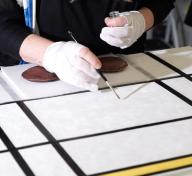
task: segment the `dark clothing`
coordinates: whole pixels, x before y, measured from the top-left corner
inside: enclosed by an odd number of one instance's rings
[[[152,10],[155,18],[155,24],[159,23],[167,16],[170,11],[174,6],[174,0],[76,0],[72,3],[68,0],[37,0],[37,18],[38,26],[40,31],[40,35],[46,38],[50,39],[54,41],[67,41],[72,40],[67,32],[67,30],[73,31],[73,34],[78,42],[90,48],[97,55],[111,52],[116,53],[121,53],[126,54],[139,52],[143,51],[143,45],[145,38],[145,34],[134,44],[130,47],[122,50],[122,49],[108,45],[108,44],[101,40],[99,36],[102,28],[105,26],[104,22],[104,18],[107,17],[110,11],[118,10],[119,12],[134,10],[138,10],[142,7],[147,7]],[[29,29],[24,25],[24,21],[23,10],[17,5],[16,0],[0,0],[0,52],[4,54],[9,55],[15,58],[19,58],[19,49],[25,37],[31,33]]]
[[[192,1],[188,11],[185,21],[185,22],[187,25],[192,26]]]

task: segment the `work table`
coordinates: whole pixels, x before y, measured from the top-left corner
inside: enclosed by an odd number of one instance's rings
[[[121,55],[121,57],[127,61],[129,65],[123,72],[110,74],[105,74],[110,83],[115,87],[122,99],[118,100],[101,79],[99,83],[100,92],[91,92],[71,86],[60,81],[49,83],[32,83],[25,80],[21,77],[21,73],[28,68],[34,66],[31,64],[1,68],[0,83],[0,175],[13,176],[31,175],[62,176],[129,176],[149,174],[168,176],[188,176],[192,174],[192,151],[192,51],[192,47],[183,47],[146,53],[142,53],[131,55]]]

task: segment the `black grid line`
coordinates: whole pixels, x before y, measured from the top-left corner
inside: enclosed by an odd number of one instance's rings
[[[23,102],[17,102],[18,105],[28,117],[31,121],[38,129],[47,139],[55,149],[61,157],[69,166],[78,176],[86,176],[86,175],[81,169],[70,156],[62,147],[53,136],[44,126],[36,117],[30,110]]]
[[[0,107],[2,105],[6,105],[15,103],[24,102],[39,100],[41,100],[53,98],[68,96],[78,94],[91,92],[89,91],[81,91],[79,92],[75,92],[63,94],[50,96],[37,98],[29,99],[23,99],[10,101],[8,102],[0,103]],[[146,81],[140,81],[133,83],[127,83],[113,86],[113,87],[118,88],[118,87],[131,86],[140,84],[151,83],[157,81],[161,81],[173,79],[178,78],[182,78],[182,76],[178,75],[177,76],[173,76],[159,79],[154,79]],[[107,87],[103,87],[105,88],[101,88],[98,90],[106,90],[110,88]]]
[[[157,84],[164,88],[168,91],[176,96],[180,99],[182,100],[191,106],[192,106],[192,101],[188,98],[174,89],[161,81],[156,81]]]
[[[15,160],[23,171],[27,176],[35,176],[33,172],[26,162],[16,148],[6,134],[0,126],[0,136],[2,140],[12,155]]]
[[[0,154],[9,152],[11,150],[7,149],[4,149],[6,150],[2,150],[1,149]]]
[[[161,81],[163,80],[158,79],[160,80],[155,80],[155,77],[150,73],[142,68],[138,66],[133,63],[131,63],[132,66],[139,71],[150,78],[156,81],[154,81],[154,82],[162,87],[172,94],[174,95],[185,102],[186,103],[192,106],[192,101],[188,98],[171,87],[166,84]],[[184,73],[180,71],[181,72],[177,74],[180,74],[181,73],[184,78],[189,77],[190,77],[191,80],[192,78],[188,75],[187,75]],[[164,62],[160,63],[163,64],[165,66],[167,66]],[[156,57],[154,56],[152,57],[155,58],[156,61]],[[179,69],[175,68],[173,69],[177,70]],[[188,79],[189,81],[189,78]]]
[[[82,139],[91,138],[99,136],[108,135],[116,133],[128,131],[135,130],[143,128],[148,128],[150,127],[162,125],[172,123],[177,123],[182,121],[191,120],[192,120],[192,116],[188,116],[190,117],[187,117],[175,119],[164,121],[158,122],[147,124],[135,126],[121,129],[114,130],[103,132],[92,134],[75,137],[69,138],[64,139],[56,140],[56,143],[58,143],[70,141],[78,140]],[[47,142],[40,143],[24,146],[15,148],[18,150],[26,149],[41,146],[42,146],[54,143],[49,141]],[[9,152],[9,150],[2,150],[0,153],[4,153]]]
[[[185,73],[176,67],[166,61],[159,57],[155,55],[150,52],[146,52],[145,54],[149,56],[151,58],[152,58],[162,64],[174,71],[180,75],[184,77],[190,81],[192,81],[192,77],[189,75]]]
[[[179,74],[180,75],[175,76],[171,76],[164,78],[158,79],[152,78],[151,80],[145,81],[140,81],[133,83],[127,83],[114,86],[112,87],[121,87],[125,86],[141,84],[145,83],[149,83],[151,82],[167,80],[177,78],[183,77],[191,81],[192,81],[192,72],[191,74],[187,74],[182,71],[176,67],[169,63],[165,61],[161,58],[157,56],[150,52],[146,52],[143,54],[145,54],[164,65],[165,66],[169,68]],[[4,105],[9,104],[20,102],[33,101],[38,100],[51,98],[64,96],[83,93],[90,92],[86,90],[85,91],[81,91],[69,93],[66,93],[58,95],[44,97],[29,99],[25,99],[17,100],[1,103],[0,104],[0,105]],[[108,87],[98,89],[101,90],[108,89]]]

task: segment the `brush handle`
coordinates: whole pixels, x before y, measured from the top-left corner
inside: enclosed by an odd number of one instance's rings
[[[105,82],[107,81],[106,77],[105,77],[101,71],[102,70],[96,69],[97,72],[102,78]]]

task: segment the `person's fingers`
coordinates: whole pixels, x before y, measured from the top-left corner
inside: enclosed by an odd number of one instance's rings
[[[97,84],[99,79],[97,79],[99,78],[95,79],[91,77],[90,77],[83,72],[79,70],[75,69],[73,69],[73,80],[75,84],[76,85],[77,85],[82,88],[87,89],[91,91],[96,91],[98,90],[98,86]]]
[[[109,44],[113,46],[125,48],[126,47],[130,45],[128,44],[132,41],[131,40],[129,37],[125,37],[121,38],[110,35],[103,35],[101,32],[100,37],[100,38]]]
[[[102,28],[101,34],[104,35],[109,35],[120,38],[129,37],[132,33],[132,27],[128,26],[123,26],[125,27],[106,27]]]
[[[122,40],[118,38],[114,38],[113,36],[108,35],[104,35],[100,34],[100,38],[104,41],[113,46],[115,46],[119,47],[123,45],[123,41]]]
[[[79,56],[83,58],[84,59],[89,63],[96,69],[100,69],[102,65],[100,61],[97,56],[86,47],[82,47],[79,52]]]
[[[112,18],[108,17],[104,19],[106,20],[104,20],[106,25],[109,27],[121,27],[127,24],[127,20],[126,17],[122,16],[121,16],[114,18]]]
[[[97,84],[99,79],[96,79],[89,76],[83,72],[72,66],[68,72],[70,73],[70,77],[61,71],[57,73],[57,75],[61,81],[64,81],[75,86],[82,87],[80,88],[87,89],[92,91],[96,91],[98,90],[98,86]]]
[[[99,74],[95,71],[97,70],[85,60],[81,58],[76,58],[78,57],[80,56],[78,56],[74,58],[74,63],[75,61],[74,67],[83,72],[87,75],[95,79],[96,79],[100,78]]]
[[[80,85],[78,86],[88,90],[93,91],[93,92],[98,91],[98,87],[97,83],[88,82],[90,83],[87,82],[78,80],[76,83],[78,85]]]

